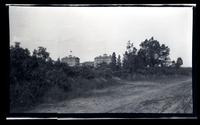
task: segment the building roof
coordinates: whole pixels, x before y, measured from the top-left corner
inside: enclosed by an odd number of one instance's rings
[[[81,59],[79,57],[75,57],[75,56],[70,55],[62,58],[63,59]]]
[[[100,55],[100,56],[94,58],[96,59],[109,58],[111,58],[111,55],[108,56],[107,54],[103,54],[103,56]]]

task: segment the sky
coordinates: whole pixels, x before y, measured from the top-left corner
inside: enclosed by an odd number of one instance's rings
[[[62,58],[69,55],[72,50],[71,54],[80,58],[80,62],[89,61],[94,61],[95,56],[103,55],[104,53],[109,54],[115,53],[122,56],[126,49],[126,45],[129,40],[139,49],[139,44],[146,39],[150,39],[152,36],[162,44],[167,45],[170,49],[170,56],[171,60],[175,60],[180,56],[183,60],[183,66],[188,67],[192,67],[192,13],[192,7],[115,7],[21,7],[9,6],[10,40],[10,45],[14,45],[16,41],[20,42],[23,48],[28,48],[31,52],[40,46],[47,48],[47,51],[50,52],[50,57],[55,60],[58,58]]]

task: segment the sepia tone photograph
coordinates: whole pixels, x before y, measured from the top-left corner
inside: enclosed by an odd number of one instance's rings
[[[88,7],[81,7],[75,6],[69,7],[49,7],[27,6],[9,6],[10,49],[10,80],[9,91],[10,113],[174,113],[193,114],[192,78],[192,63],[193,7]]]

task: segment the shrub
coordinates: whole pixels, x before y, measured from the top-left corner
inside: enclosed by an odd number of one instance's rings
[[[81,77],[88,79],[94,79],[95,77],[95,72],[92,68],[87,66],[83,66],[82,68],[81,66],[80,73]]]

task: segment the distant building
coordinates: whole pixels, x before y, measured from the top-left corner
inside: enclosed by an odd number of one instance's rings
[[[61,59],[61,62],[66,63],[70,66],[78,66],[80,62],[80,59],[77,57],[70,55],[67,57],[65,57]]]
[[[85,62],[81,63],[81,66],[89,66],[94,67],[94,62],[90,61]]]
[[[103,56],[99,56],[94,58],[94,67],[97,67],[97,65],[103,63],[104,62],[108,64],[112,63],[111,62],[111,55],[107,56],[109,55],[105,54]]]

